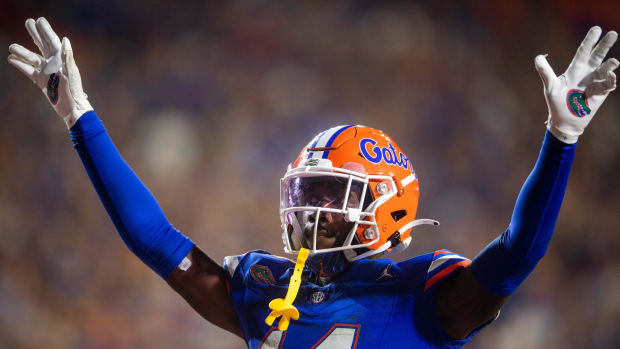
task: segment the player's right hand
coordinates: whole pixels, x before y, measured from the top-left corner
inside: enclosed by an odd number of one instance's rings
[[[619,61],[614,58],[603,61],[609,50],[618,38],[618,34],[614,31],[608,31],[596,46],[602,32],[601,27],[595,26],[590,29],[565,73],[557,77],[546,59],[546,55],[538,55],[535,60],[535,66],[543,82],[545,95],[549,111],[549,117],[547,123],[548,130],[558,139],[569,144],[575,143],[610,92],[616,88],[616,77],[613,71],[620,65]]]
[[[81,78],[73,57],[72,48],[68,38],[64,37],[62,43],[45,18],[41,17],[37,20],[27,19],[25,23],[26,28],[42,55],[37,54],[18,44],[10,44],[8,62],[24,74],[42,90],[43,94],[47,97],[55,111],[65,122],[70,129],[84,113],[93,110],[82,88]]]

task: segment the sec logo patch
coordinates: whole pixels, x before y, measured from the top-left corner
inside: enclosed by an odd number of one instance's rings
[[[312,303],[315,304],[319,304],[323,302],[325,300],[326,296],[325,292],[318,290],[313,293],[312,293],[310,298]]]

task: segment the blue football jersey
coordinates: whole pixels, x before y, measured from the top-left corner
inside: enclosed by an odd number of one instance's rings
[[[319,286],[304,280],[294,303],[300,314],[299,320],[292,320],[287,330],[283,332],[277,329],[278,318],[272,327],[265,324],[265,319],[270,312],[268,304],[272,299],[285,297],[294,266],[294,262],[286,258],[276,256],[264,251],[252,251],[243,255],[225,257],[224,262],[230,295],[239,318],[244,337],[249,348],[288,348],[328,348],[332,349],[351,348],[458,348],[468,341],[473,334],[462,340],[454,340],[443,331],[436,315],[433,298],[439,282],[457,269],[470,263],[468,259],[445,250],[441,250],[397,263],[387,259],[355,261],[343,275],[326,286]]]

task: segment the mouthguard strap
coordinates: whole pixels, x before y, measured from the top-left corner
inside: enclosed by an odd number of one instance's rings
[[[287,293],[284,299],[280,298],[273,299],[269,304],[269,308],[272,310],[265,320],[265,323],[270,326],[274,323],[275,319],[282,315],[282,319],[278,322],[278,329],[281,331],[286,331],[290,322],[290,319],[297,320],[299,319],[299,311],[292,305],[298,293],[301,282],[301,276],[304,266],[309,254],[309,250],[305,248],[301,248],[298,255],[294,271],[291,277]]]

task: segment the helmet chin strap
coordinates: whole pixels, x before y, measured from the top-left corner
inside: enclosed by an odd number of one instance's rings
[[[374,250],[369,250],[365,252],[351,258],[351,255],[347,256],[349,261],[353,261],[369,257],[375,255],[385,253],[391,248],[393,252],[401,251],[408,247],[413,237],[409,236],[408,238],[395,246],[392,246],[393,242],[390,239],[378,248]],[[413,221],[406,224],[397,231],[401,234],[409,229],[419,225],[428,225],[439,226],[440,223],[438,221],[430,219],[419,219]]]

